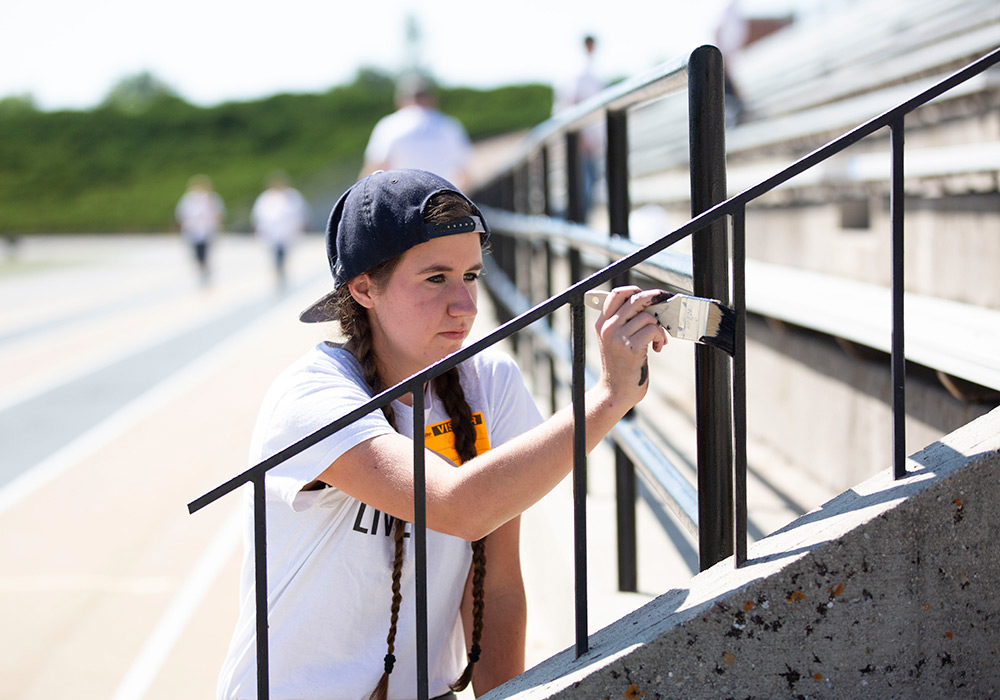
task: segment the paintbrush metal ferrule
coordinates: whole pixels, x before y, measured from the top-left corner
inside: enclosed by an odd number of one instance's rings
[[[681,294],[672,295],[663,291],[655,302],[645,309],[672,337],[715,346],[732,355],[734,350],[735,314],[731,309],[716,300]],[[600,310],[609,293],[602,290],[590,290],[584,296],[585,305]]]
[[[697,341],[705,336],[707,327],[710,301],[705,299],[683,295],[677,295],[667,302],[677,308],[677,319],[676,323],[677,337]]]

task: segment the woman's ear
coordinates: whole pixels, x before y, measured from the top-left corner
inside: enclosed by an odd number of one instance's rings
[[[350,280],[347,284],[352,297],[363,307],[369,309],[373,307],[374,303],[372,298],[374,286],[370,277],[367,273],[363,273]]]

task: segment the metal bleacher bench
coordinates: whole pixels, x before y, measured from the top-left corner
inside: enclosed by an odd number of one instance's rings
[[[748,260],[746,264],[746,304],[749,312],[818,331],[870,348],[889,353],[891,340],[891,302],[888,288],[757,261]],[[1000,311],[917,294],[906,294],[904,298],[905,310],[905,354],[908,360],[944,374],[980,386],[1000,392]]]
[[[748,313],[825,334],[852,344],[888,354],[891,349],[891,290],[887,287],[783,265],[747,259],[745,265],[746,307]],[[1000,389],[1000,310],[907,292],[904,296],[905,316],[905,355],[908,361],[937,372],[942,383],[959,398],[974,399],[984,394],[992,399]],[[578,243],[590,235],[594,240],[589,254],[598,262],[603,254],[613,258],[624,257],[642,246],[638,243],[615,236],[606,239],[587,229],[570,224],[536,220],[530,225],[558,239],[561,228],[572,229]],[[687,289],[691,276],[691,256],[672,253],[669,249],[655,255],[637,269],[652,279],[675,289]],[[505,215],[497,213],[498,221],[503,225]]]
[[[746,101],[749,119],[726,131],[728,191],[732,196],[777,173],[796,158],[919,93],[948,74],[1000,45],[1000,4],[994,0],[887,0],[877,3],[855,3],[816,22],[793,25],[751,46],[733,62],[734,77]],[[857,345],[889,353],[891,340],[891,293],[889,288],[771,263],[746,261],[746,303],[750,313],[817,331]],[[954,394],[949,377],[1000,392],[1000,310],[915,294],[905,294],[905,353],[908,360],[934,370]],[[691,195],[684,143],[663,146],[662,123],[684,105],[655,106],[636,129],[632,197],[633,204],[656,203],[679,208]],[[975,143],[911,142],[905,151],[906,188],[957,177],[960,188],[993,190],[1000,175],[1000,137],[975,128]],[[849,150],[779,186],[783,190],[861,186],[871,192],[870,186],[888,182],[891,162],[888,142],[874,141],[863,149]],[[988,116],[997,98],[1000,74],[996,68],[974,77],[928,104]]]
[[[805,110],[925,78],[939,77],[996,47],[1000,30],[1000,5],[992,0],[957,0],[943,4],[938,0],[884,0],[878,3],[856,3],[830,14],[807,19],[753,45],[734,58],[731,69],[754,117],[764,119]]]
[[[729,194],[737,193],[788,165],[789,156],[801,155],[919,93],[964,64],[1000,46],[1000,4],[992,0],[962,0],[956,4],[926,0],[893,0],[870,7],[862,3],[818,26],[791,27],[750,47],[733,65],[751,118],[726,131]],[[637,179],[632,198],[635,204],[682,202],[690,195],[685,143],[679,138],[665,145],[662,124],[685,106],[666,103],[650,107],[634,128],[633,176]],[[907,150],[906,176],[910,180],[984,174],[995,178],[1000,157],[1000,138],[974,145],[910,145]],[[873,144],[867,152],[852,153],[785,183],[781,189],[818,186],[833,186],[886,181],[889,167],[888,145]],[[999,93],[1000,73],[994,68],[963,83],[927,105],[951,105]],[[845,49],[843,41],[830,39],[834,35],[847,35],[856,52]],[[990,111],[981,102],[971,110]]]
[[[886,287],[748,258],[745,264],[746,312],[812,330],[881,352],[891,352],[891,290]],[[940,373],[942,382],[955,394],[957,389],[946,380],[953,378],[1000,393],[1000,311],[928,296],[909,293],[905,294],[905,353],[907,360]],[[615,236],[607,237],[585,227],[542,217],[518,216],[490,210],[491,221],[505,231],[520,227],[544,235],[559,246],[561,237],[572,237],[597,266],[606,264],[607,259],[624,257],[640,248],[642,244]],[[636,268],[654,283],[678,290],[689,289],[691,277],[691,257],[666,249]],[[524,299],[510,311],[520,314],[531,305]],[[508,299],[520,298],[512,287],[503,291]],[[559,344],[553,338],[542,338],[554,348]]]

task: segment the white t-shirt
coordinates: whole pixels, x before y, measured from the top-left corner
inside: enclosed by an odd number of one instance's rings
[[[266,479],[270,698],[274,700],[361,700],[369,695],[382,673],[390,615],[393,548],[392,518],[331,487],[316,491],[301,490],[350,447],[393,429],[379,410],[270,470]],[[252,439],[250,461],[254,465],[326,425],[372,397],[356,360],[347,352],[323,342],[285,371],[273,384],[262,405]],[[471,544],[459,538],[427,531],[429,697],[443,695],[465,666],[465,644],[459,608],[471,562]],[[462,364],[459,369],[468,404],[479,422],[478,452],[496,447],[542,421],[515,362],[502,353],[487,350]],[[253,547],[252,486],[245,487],[244,560],[241,577],[239,620],[219,680],[219,699],[256,699],[256,657]],[[389,682],[389,700],[416,698],[415,596],[412,539],[407,538],[401,587],[402,601],[395,642],[395,666]],[[439,399],[428,391],[425,445],[445,452],[448,416]],[[394,407],[401,434],[412,435],[412,408],[395,401]]]
[[[458,186],[472,154],[472,148],[466,131],[457,120],[433,108],[419,105],[408,105],[380,119],[374,127],[365,152],[365,162],[379,164],[386,169],[405,168],[419,168],[436,174]]]
[[[209,192],[197,190],[190,190],[181,197],[175,209],[175,215],[180,225],[182,235],[188,240],[195,242],[208,240],[218,231],[225,213],[225,207],[221,198],[216,192]]]
[[[298,190],[290,187],[284,188],[269,188],[258,196],[251,211],[251,218],[258,237],[267,243],[283,245],[293,242],[304,230],[308,217],[308,207],[304,198]]]

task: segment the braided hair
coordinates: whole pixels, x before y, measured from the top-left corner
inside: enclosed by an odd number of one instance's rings
[[[362,368],[363,376],[373,393],[377,394],[386,389],[378,371],[373,347],[371,326],[367,311],[352,296],[347,284],[342,284],[331,301],[333,314],[347,340],[345,348],[355,356]],[[471,411],[462,388],[457,366],[432,380],[432,389],[441,401],[451,421],[456,450],[462,464],[476,456],[476,433]],[[387,700],[388,680],[395,662],[394,647],[398,617],[401,601],[400,582],[403,564],[405,522],[396,518],[393,535],[394,552],[391,590],[390,625],[386,641],[387,647],[382,674],[369,700]],[[467,665],[460,677],[449,687],[456,692],[463,690],[469,685],[475,665],[481,655],[480,642],[483,628],[484,584],[486,570],[485,537],[472,543],[473,559],[473,619],[472,642]],[[464,198],[445,192],[433,197],[428,204],[425,219],[430,223],[439,224],[476,213]],[[398,257],[382,263],[367,272],[375,286],[385,285],[399,261]],[[395,413],[390,403],[382,409],[387,419],[397,430]]]

